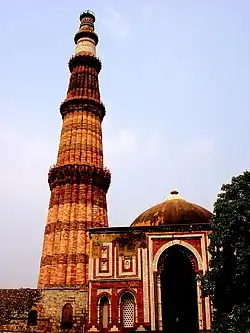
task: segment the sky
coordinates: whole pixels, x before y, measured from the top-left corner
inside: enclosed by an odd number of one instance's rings
[[[78,29],[80,12],[88,8],[96,13],[96,29],[100,40],[97,51],[103,65],[100,77],[101,94],[107,113],[103,123],[104,151],[105,164],[112,172],[112,181],[108,196],[108,206],[109,222],[111,226],[128,226],[141,212],[165,199],[175,187],[186,200],[194,202],[211,210],[223,183],[229,182],[232,176],[237,175],[250,168],[250,36],[250,0],[139,0],[135,1],[101,0],[45,0],[41,1],[25,0],[1,1],[0,38],[1,42],[0,63],[0,151],[1,155],[0,172],[0,211],[1,221],[0,244],[0,288],[36,287],[39,269],[45,223],[50,195],[47,178],[49,168],[56,160],[62,122],[59,110],[60,103],[65,98],[69,77],[67,64],[75,48],[73,38]]]

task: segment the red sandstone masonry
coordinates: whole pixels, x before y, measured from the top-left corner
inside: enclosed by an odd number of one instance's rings
[[[90,227],[108,227],[106,195],[110,180],[110,174],[103,169],[102,130],[101,125],[106,110],[100,100],[98,77],[101,67],[100,61],[91,53],[81,51],[70,59],[69,66],[71,73],[66,99],[62,104],[60,109],[63,117],[63,122],[56,166],[50,170],[49,181],[51,192],[48,215],[46,224],[38,285],[41,288],[58,285],[82,285],[87,284],[88,270],[89,240],[87,232]],[[88,166],[83,168],[79,166]]]

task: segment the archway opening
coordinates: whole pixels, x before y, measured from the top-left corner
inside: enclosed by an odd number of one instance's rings
[[[67,303],[63,306],[62,311],[62,318],[61,327],[64,329],[71,329],[73,325],[73,308],[71,304],[69,303]]]
[[[28,326],[32,325],[35,326],[37,325],[37,316],[38,318],[37,311],[35,310],[31,310],[28,314]]]
[[[133,295],[129,292],[126,292],[122,295],[121,300],[121,312],[122,322],[123,332],[130,332],[133,327],[134,327],[135,321],[135,306],[134,299]]]
[[[109,300],[107,296],[103,296],[100,301],[100,308],[101,330],[102,332],[106,332],[108,331],[109,315]]]
[[[174,245],[167,249],[162,255],[160,259],[159,265],[161,284],[162,317],[163,329],[163,333],[198,333],[198,316],[197,293],[197,286],[195,270],[192,260],[193,254],[187,249],[179,245]]]

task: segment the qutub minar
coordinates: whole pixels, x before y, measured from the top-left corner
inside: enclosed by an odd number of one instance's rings
[[[101,69],[101,62],[96,56],[96,48],[98,37],[94,29],[95,16],[91,11],[85,11],[80,16],[80,27],[75,36],[76,49],[75,53],[68,63],[71,74],[66,99],[61,103],[60,110],[63,121],[59,149],[56,163],[49,171],[49,183],[51,194],[45,230],[38,285],[38,289],[1,290],[2,298],[11,313],[11,321],[0,327],[1,332],[132,332],[136,331],[178,333],[211,332],[211,309],[210,300],[201,295],[200,283],[197,277],[208,269],[209,255],[207,251],[209,240],[211,213],[204,208],[186,201],[175,190],[161,203],[145,211],[133,221],[130,227],[108,227],[108,221],[106,196],[111,180],[110,172],[103,166],[102,131],[102,121],[105,115],[105,108],[100,99],[98,76]],[[11,309],[11,302],[17,306],[24,304],[21,313]]]

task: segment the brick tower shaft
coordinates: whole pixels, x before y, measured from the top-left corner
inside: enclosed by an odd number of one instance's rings
[[[88,263],[89,247],[88,228],[93,227],[108,227],[106,195],[110,184],[110,173],[103,165],[102,130],[101,125],[105,112],[105,108],[100,99],[98,76],[101,69],[101,62],[96,56],[96,46],[99,40],[94,30],[95,16],[87,10],[80,15],[80,28],[75,37],[76,48],[75,53],[68,63],[71,74],[66,98],[60,106],[60,110],[63,120],[57,162],[49,171],[49,183],[51,195],[44,236],[43,247],[38,284],[38,288],[48,288],[60,285],[70,286],[85,285],[88,281]]]

